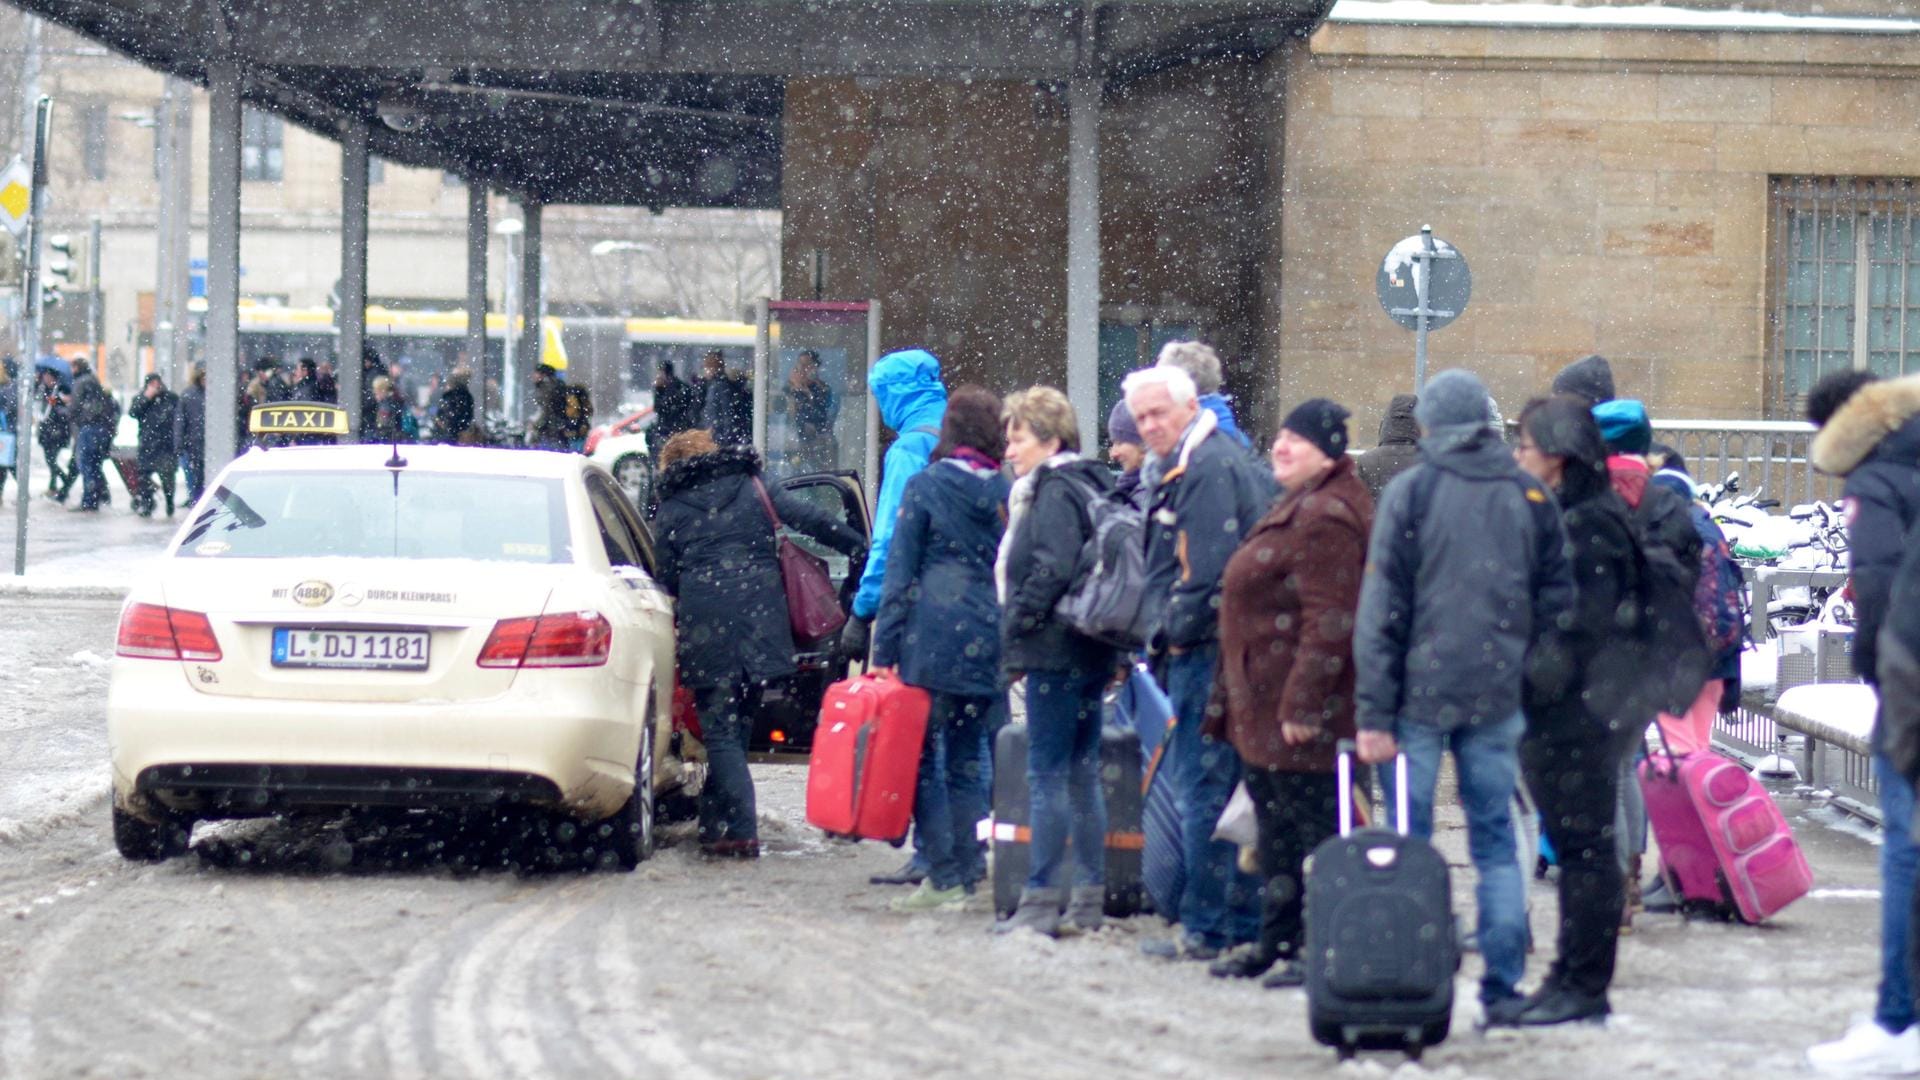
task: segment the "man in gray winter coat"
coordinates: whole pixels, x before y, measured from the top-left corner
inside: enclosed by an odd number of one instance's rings
[[[1527,940],[1525,885],[1517,859],[1512,808],[1518,773],[1517,747],[1526,726],[1520,707],[1522,676],[1529,646],[1541,630],[1573,605],[1574,589],[1558,507],[1547,489],[1521,471],[1491,421],[1488,392],[1476,377],[1458,368],[1436,375],[1420,393],[1415,415],[1423,430],[1419,463],[1390,482],[1376,511],[1359,609],[1354,651],[1360,756],[1368,763],[1389,762],[1405,751],[1412,833],[1431,837],[1435,786],[1443,752],[1453,752],[1478,880],[1478,933],[1485,967],[1480,996],[1484,1007],[1513,999],[1524,969]],[[1394,773],[1385,774],[1391,800]]]

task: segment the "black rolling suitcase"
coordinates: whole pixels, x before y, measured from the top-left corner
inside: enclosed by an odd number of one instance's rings
[[[1338,761],[1340,834],[1316,847],[1306,879],[1304,968],[1310,1030],[1316,1041],[1336,1048],[1343,1060],[1363,1049],[1400,1050],[1417,1059],[1423,1050],[1444,1040],[1449,1031],[1459,959],[1447,863],[1431,844],[1408,834],[1405,756],[1396,759],[1397,831],[1376,827],[1352,831],[1352,742],[1341,742]]]
[[[1108,726],[1102,731],[1101,774],[1108,824],[1105,869],[1105,913],[1111,917],[1128,917],[1144,909],[1141,767],[1140,738],[1132,731]],[[993,891],[996,913],[1003,916],[1013,913],[1030,870],[1030,802],[1027,784],[1027,725],[1010,724],[1002,728],[995,742],[991,831]]]

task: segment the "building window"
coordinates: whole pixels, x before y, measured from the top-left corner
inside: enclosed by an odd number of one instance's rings
[[[107,175],[108,141],[108,112],[106,104],[95,103],[86,105],[82,112],[82,159],[86,178],[95,181],[104,180]]]
[[[283,152],[284,122],[278,116],[248,108],[243,113],[242,136],[242,179],[248,181],[280,182],[283,172]]]
[[[442,171],[442,186],[448,188],[460,187],[464,186],[464,182],[461,176],[456,173],[448,171]]]
[[[385,176],[385,160],[377,156],[369,156],[369,184],[380,184],[384,182]]]
[[[1915,214],[1920,185],[1905,179],[1776,178],[1772,185],[1773,282],[1770,325],[1773,387],[1769,398],[1776,416],[1798,419],[1803,413],[1808,391],[1823,374],[1857,367],[1890,377],[1920,371],[1920,224]]]

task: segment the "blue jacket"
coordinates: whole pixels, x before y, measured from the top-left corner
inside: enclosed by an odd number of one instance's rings
[[[930,466],[907,483],[894,533],[873,640],[875,666],[898,667],[904,683],[940,693],[986,697],[999,691],[1000,622],[993,568],[1004,528],[1009,484],[1004,475],[950,459]]]
[[[853,616],[871,620],[879,609],[892,536],[907,483],[927,466],[938,439],[947,399],[937,358],[927,351],[912,348],[883,355],[869,373],[869,386],[884,424],[898,435],[883,459],[881,485],[875,509],[868,560],[852,605]]]
[[[1219,393],[1200,395],[1198,401],[1203,408],[1214,414],[1218,423],[1218,430],[1225,434],[1244,448],[1251,448],[1252,444],[1250,438],[1238,426],[1231,406],[1226,396]]]
[[[1215,642],[1221,583],[1226,566],[1242,539],[1270,509],[1278,494],[1270,473],[1257,467],[1250,456],[1212,423],[1212,417],[1203,411],[1168,460],[1151,463],[1146,565],[1149,602],[1158,606],[1158,624],[1167,645],[1183,649]]]

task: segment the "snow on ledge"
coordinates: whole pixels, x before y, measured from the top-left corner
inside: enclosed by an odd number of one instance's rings
[[[1541,3],[1441,3],[1430,0],[1339,0],[1328,17],[1331,22],[1546,28],[1845,33],[1899,35],[1920,33],[1920,20],[1892,18],[1807,15],[1737,10],[1711,10],[1646,5],[1594,7]]]
[[[1874,688],[1864,683],[1829,683],[1797,686],[1782,693],[1776,705],[1778,711],[1792,713],[1827,727],[1842,731],[1862,739],[1869,738],[1879,702]]]

